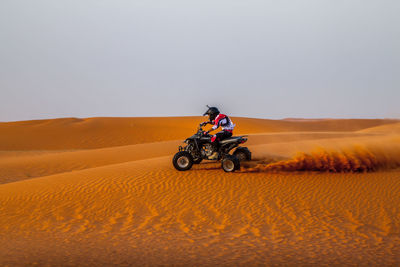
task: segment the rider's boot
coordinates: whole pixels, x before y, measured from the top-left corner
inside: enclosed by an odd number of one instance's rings
[[[209,157],[210,160],[214,160],[218,158],[218,152],[215,152],[210,156]]]
[[[218,159],[218,154],[219,156],[218,149],[218,145],[217,141],[215,141],[211,144],[213,144],[213,151],[214,151],[212,155],[209,156],[209,159],[212,160]]]

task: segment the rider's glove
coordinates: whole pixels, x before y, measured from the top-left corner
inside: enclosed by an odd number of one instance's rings
[[[204,130],[203,135],[208,135],[209,133],[209,131],[205,131]]]

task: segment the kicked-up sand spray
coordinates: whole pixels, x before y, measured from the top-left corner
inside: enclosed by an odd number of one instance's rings
[[[245,172],[251,172],[302,171],[307,171],[330,172],[336,173],[353,172],[370,172],[387,169],[391,169],[400,167],[400,145],[396,144],[382,146],[374,145],[360,145],[338,150],[329,150],[325,148],[318,148],[309,153],[302,152],[298,152],[293,158],[274,162],[262,162],[244,165],[242,170]]]

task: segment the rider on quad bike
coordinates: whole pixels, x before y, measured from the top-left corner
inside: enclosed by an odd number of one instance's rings
[[[240,146],[248,140],[246,136],[238,136],[232,137],[232,131],[235,126],[227,115],[221,114],[217,108],[206,106],[209,108],[204,115],[209,115],[209,120],[200,124],[195,134],[185,139],[185,146],[179,146],[179,150],[174,156],[172,160],[173,166],[179,171],[186,171],[192,168],[193,164],[199,164],[204,160],[220,160],[222,169],[226,172],[233,172],[240,169],[240,161],[251,161],[251,153],[247,147]],[[215,130],[220,127],[223,130],[212,136],[208,134],[208,132],[203,130],[202,126],[208,124],[214,124],[211,130]]]
[[[211,107],[207,106],[208,110],[202,115],[204,116],[208,115],[209,116],[209,120],[202,123],[201,125],[212,124],[213,124],[212,128],[209,131],[205,132],[206,134],[219,128],[220,126],[223,130],[219,132],[212,136],[211,141],[213,145],[214,149],[212,150],[216,151],[210,156],[210,159],[216,159],[218,156],[217,149],[218,151],[219,142],[223,140],[232,136],[235,125],[228,116],[221,113],[220,112],[217,107]]]

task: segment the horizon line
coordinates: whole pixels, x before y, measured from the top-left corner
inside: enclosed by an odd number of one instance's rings
[[[86,119],[107,118],[185,118],[206,117],[204,116],[183,115],[185,116],[104,116],[82,117],[60,117],[46,118],[28,119],[18,120],[4,121],[0,121],[0,123],[28,122],[39,121],[53,120],[72,119],[82,120]],[[229,116],[235,118],[239,118],[258,119],[262,120],[283,121],[306,121],[304,120],[310,121],[333,120],[387,120],[400,121],[400,118],[388,117],[383,118],[377,117],[365,118],[353,117],[349,118],[321,117],[317,118],[297,117],[288,117],[277,119],[257,117],[235,116]]]

